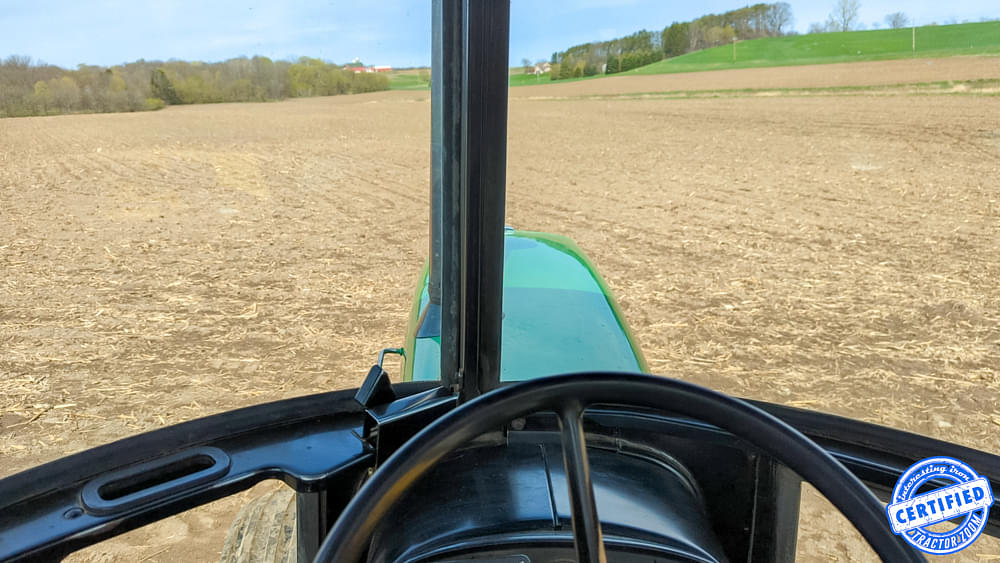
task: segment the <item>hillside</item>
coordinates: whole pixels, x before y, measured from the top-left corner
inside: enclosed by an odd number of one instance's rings
[[[664,60],[633,70],[632,74],[658,74],[726,69],[896,59],[917,56],[923,58],[975,54],[1000,54],[1000,21],[916,27],[916,52],[912,50],[913,33],[911,28],[815,34],[766,38],[736,43],[734,63],[734,45],[715,47]]]
[[[912,51],[913,41],[913,28],[842,32],[775,37],[738,42],[735,49],[736,61],[732,61],[734,50],[731,44],[707,49],[668,59],[616,75],[652,75],[714,70],[888,60],[916,57],[921,59],[961,55],[1000,54],[1000,21],[916,27],[916,51]],[[513,87],[551,84],[547,74],[538,79],[533,75],[526,75],[517,67],[512,67],[509,84]],[[394,74],[391,78],[391,88],[396,89],[428,89],[427,80],[419,80],[415,74],[406,76]],[[563,80],[558,82],[596,79],[611,75],[596,75],[588,77]]]

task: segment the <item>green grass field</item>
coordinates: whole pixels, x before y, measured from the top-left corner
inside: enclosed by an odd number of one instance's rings
[[[916,51],[912,50],[913,28],[828,33],[768,38],[739,42],[735,45],[735,60],[733,45],[720,46],[657,62],[622,74],[662,74],[738,68],[750,68],[895,59],[911,57],[943,57],[959,55],[1000,54],[1000,21],[916,27]],[[428,79],[413,71],[390,74],[391,88],[395,90],[429,89]],[[524,74],[521,67],[511,67],[509,74],[511,87],[592,79],[602,76],[552,81],[547,74],[537,78],[532,74]]]
[[[516,72],[509,73],[509,86],[517,86],[543,84],[551,82],[549,74],[544,74],[537,78],[534,74],[524,74],[522,69],[518,68]]]
[[[425,75],[419,70],[412,70],[395,72],[389,73],[390,85],[390,89],[395,90],[416,90],[429,89],[429,68]]]
[[[634,74],[660,74],[734,68],[745,68],[895,59],[910,57],[938,57],[974,54],[1000,54],[1000,21],[989,22],[916,27],[916,52],[912,50],[912,28],[816,34],[758,39],[737,43],[734,50],[732,45],[720,46],[657,62],[628,72]]]

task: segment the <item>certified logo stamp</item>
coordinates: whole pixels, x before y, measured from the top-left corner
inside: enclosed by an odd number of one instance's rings
[[[887,513],[893,531],[919,550],[936,555],[943,555],[957,552],[971,545],[981,534],[987,522],[989,510],[994,501],[989,481],[963,462],[947,457],[935,457],[922,460],[911,466],[899,479],[893,491]],[[954,528],[944,532],[929,529],[934,525],[946,521],[959,522]],[[918,494],[918,490],[925,484],[938,488]]]

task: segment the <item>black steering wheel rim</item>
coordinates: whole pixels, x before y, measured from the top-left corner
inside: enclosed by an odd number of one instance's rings
[[[856,528],[879,556],[886,561],[913,562],[926,561],[923,557],[896,537],[890,529],[881,503],[859,480],[822,448],[777,418],[748,403],[696,385],[668,378],[637,374],[607,373],[582,373],[547,377],[509,385],[476,398],[438,419],[407,442],[378,469],[349,503],[325,539],[316,557],[315,562],[358,561],[378,523],[405,491],[443,457],[463,444],[516,418],[540,411],[554,411],[559,414],[563,430],[564,450],[585,451],[579,418],[586,407],[593,404],[607,404],[656,409],[687,416],[714,425],[754,445],[791,469],[821,492]],[[573,491],[573,476],[569,475],[573,508],[573,527],[579,553],[583,553],[578,533],[578,520],[596,517],[592,491]],[[568,473],[572,472],[569,451],[564,451]],[[599,524],[596,538],[587,538],[591,543],[600,541]],[[586,472],[586,455],[582,453],[584,468]]]

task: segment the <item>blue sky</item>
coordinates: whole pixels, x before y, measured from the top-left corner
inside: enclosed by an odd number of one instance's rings
[[[81,63],[111,65],[143,58],[150,60],[180,59],[214,61],[242,55],[259,54],[279,59],[302,54],[340,62],[359,57],[366,63],[413,67],[430,63],[430,0],[343,1],[335,0],[276,1],[272,0],[159,0],[147,3],[130,0],[38,0],[31,2],[6,1],[0,11],[0,57],[21,53],[67,68]],[[548,58],[554,51],[591,40],[608,39],[642,29],[661,29],[673,21],[686,21],[711,12],[717,13],[752,3],[748,1],[600,0],[563,1],[559,0],[512,0],[511,62]],[[922,24],[1000,17],[1000,3],[996,0],[917,0],[913,1],[861,0],[860,20],[867,26],[880,22],[888,12],[903,11]],[[789,0],[795,17],[794,28],[803,33],[810,23],[824,21],[835,1],[808,2]]]

